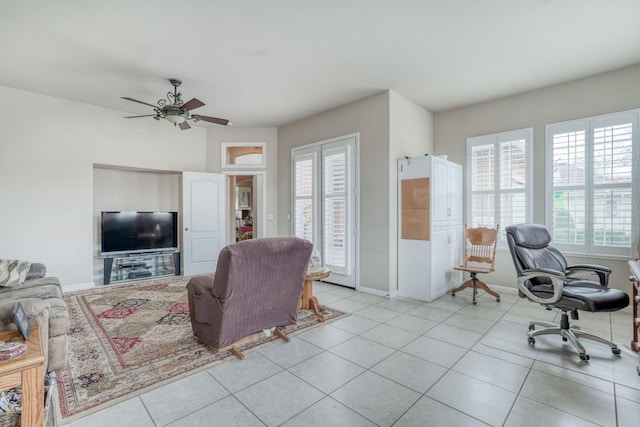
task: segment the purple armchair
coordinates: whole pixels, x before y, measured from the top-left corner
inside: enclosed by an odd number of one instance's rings
[[[293,237],[280,237],[249,240],[227,246],[220,253],[215,276],[205,275],[191,277],[187,285],[190,316],[194,335],[202,342],[219,350],[231,349],[237,357],[242,358],[241,354],[234,345],[251,339],[263,330],[275,328],[274,334],[288,341],[288,338],[277,328],[296,323],[307,268],[312,250],[312,244],[305,240]]]

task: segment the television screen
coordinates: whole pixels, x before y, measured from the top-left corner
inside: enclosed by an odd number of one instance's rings
[[[101,216],[101,252],[105,253],[154,251],[176,249],[178,248],[177,228],[177,212],[122,212],[102,211]]]

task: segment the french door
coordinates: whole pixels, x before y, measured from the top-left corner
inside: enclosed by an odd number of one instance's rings
[[[293,235],[311,241],[320,255],[324,265],[332,271],[326,281],[356,288],[357,279],[357,230],[356,226],[357,206],[357,161],[358,135],[354,134],[293,149],[292,155],[293,197]]]

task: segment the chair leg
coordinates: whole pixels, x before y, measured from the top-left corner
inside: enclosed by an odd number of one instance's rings
[[[280,330],[276,327],[273,332],[273,334],[281,339],[286,342],[290,342],[290,338]]]
[[[586,339],[602,343],[608,345],[611,349],[614,354],[619,354],[619,349],[617,345],[611,341],[601,337],[595,335],[588,332],[582,331],[572,327],[573,334],[577,337]],[[618,353],[615,351],[618,350]]]
[[[477,290],[475,282],[478,280],[472,272],[471,278],[458,287],[451,290],[451,294],[453,297],[457,293],[465,289],[470,287],[473,289],[472,300],[473,304],[475,305],[477,304],[476,297]]]
[[[453,296],[455,296],[455,294],[469,287],[472,287],[473,285],[472,280],[468,280],[458,287],[451,290],[452,297]]]
[[[477,280],[476,287],[480,288],[489,294],[496,298],[497,302],[500,302],[500,295],[496,292],[492,290],[483,282],[479,280]]]
[[[243,360],[244,358],[244,354],[238,349],[234,346],[233,345],[230,349],[230,352],[235,355],[238,359]]]
[[[476,298],[478,287],[491,295],[495,297],[497,302],[500,302],[500,295],[494,291],[489,288],[485,283],[477,279],[476,273],[471,273],[471,278],[465,282],[460,286],[451,290],[451,294],[453,297],[457,293],[464,289],[471,287],[473,290],[472,301],[475,306],[477,302]]]
[[[581,360],[588,361],[590,358],[582,344],[580,343],[579,338],[587,339],[605,344],[609,346],[613,354],[618,355],[622,353],[616,344],[608,340],[590,333],[582,331],[577,327],[570,326],[567,311],[562,312],[561,324],[556,324],[540,321],[531,321],[529,325],[528,340],[531,345],[535,344],[534,336],[545,335],[560,335],[565,340],[570,342],[578,352]],[[535,330],[535,326],[542,326],[544,329]]]

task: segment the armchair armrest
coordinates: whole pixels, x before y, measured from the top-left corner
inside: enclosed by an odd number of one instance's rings
[[[603,266],[592,264],[575,264],[567,267],[567,275],[570,276],[580,272],[586,272],[595,273],[598,277],[600,284],[605,287],[608,287],[608,283],[609,277],[612,271],[610,268]]]
[[[552,304],[557,302],[561,299],[566,276],[563,274],[557,271],[549,269],[539,268],[541,269],[528,269],[522,271],[522,276],[518,277],[518,290],[524,294],[529,300],[542,304]],[[543,276],[551,280],[554,292],[553,296],[550,298],[542,298],[532,293],[530,289],[525,284],[528,280]]]

